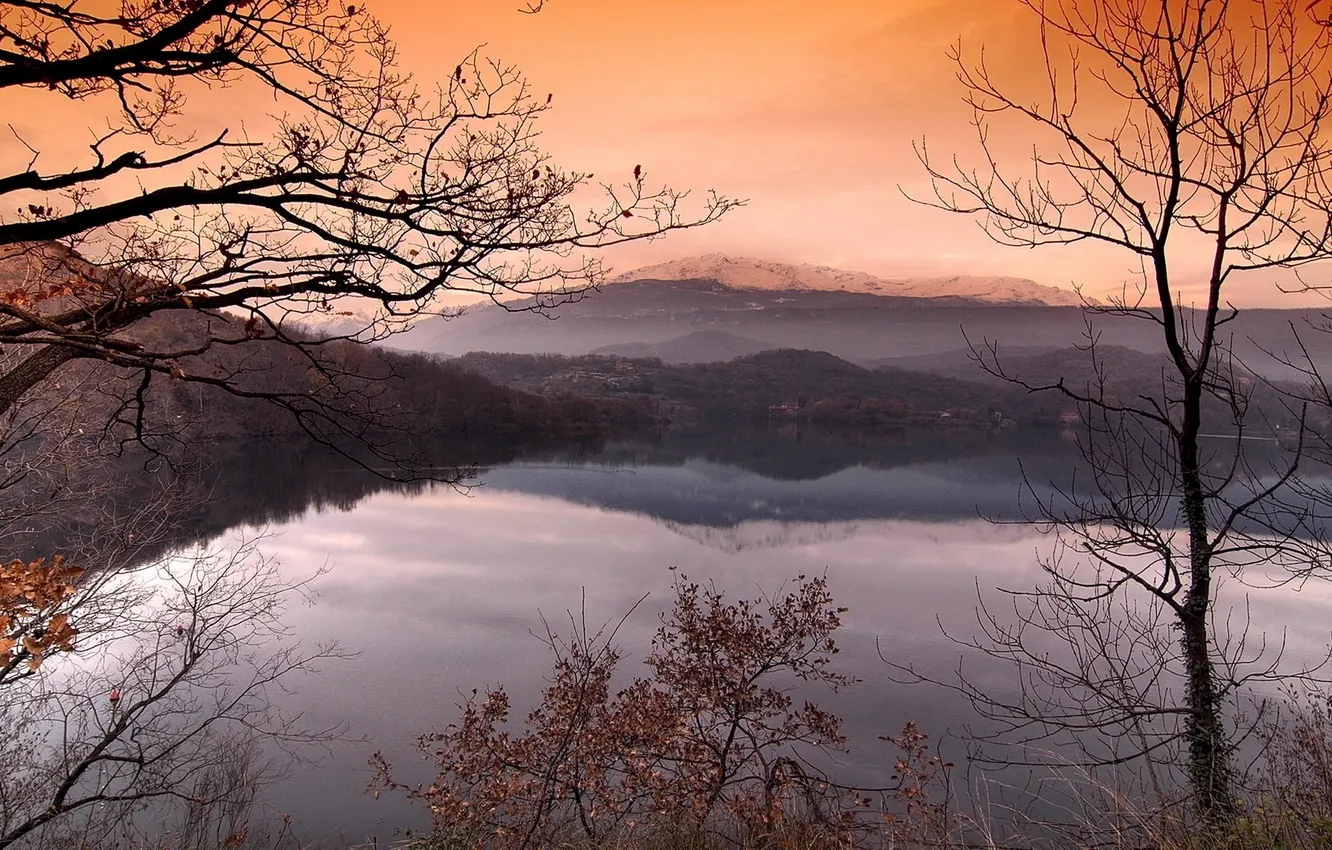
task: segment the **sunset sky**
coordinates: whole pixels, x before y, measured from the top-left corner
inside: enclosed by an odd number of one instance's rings
[[[389,25],[403,65],[425,86],[447,77],[473,49],[522,69],[536,92],[553,94],[553,108],[542,117],[543,145],[564,168],[595,173],[599,180],[622,181],[641,163],[650,183],[744,199],[748,204],[712,226],[610,251],[606,258],[617,271],[708,252],[828,265],[888,276],[1013,275],[1102,297],[1138,279],[1134,256],[1093,246],[1016,249],[994,245],[972,219],[923,207],[904,196],[928,197],[930,184],[912,149],[923,139],[935,155],[976,164],[978,148],[949,48],[960,41],[964,55],[974,58],[982,51],[997,83],[1040,100],[1043,80],[1035,15],[1016,0],[550,0],[538,15],[520,12],[525,0],[369,0],[365,9]],[[63,154],[87,156],[86,107],[31,89],[7,93],[5,117],[25,141],[40,148],[48,168]],[[246,92],[216,92],[191,116],[205,133],[262,123]],[[1273,274],[1227,283],[1227,296],[1237,305],[1326,305],[1324,296],[1281,294]],[[1179,255],[1173,272],[1187,302],[1196,300],[1205,258]],[[1015,163],[1026,162],[1035,138],[1020,132],[994,134]],[[26,161],[28,150],[13,144],[0,148],[0,159]],[[1309,280],[1332,283],[1332,272],[1312,271]],[[72,122],[85,122],[86,135],[70,132]]]
[[[555,109],[543,119],[546,146],[562,164],[608,177],[627,173],[639,162],[651,177],[677,188],[712,189],[750,202],[718,224],[616,252],[610,258],[618,270],[709,251],[851,268],[888,275],[1014,274],[1065,288],[1079,281],[1096,295],[1118,288],[1135,274],[1133,258],[1113,251],[1084,248],[1013,249],[994,246],[972,220],[912,204],[902,192],[926,194],[929,185],[912,150],[913,140],[927,139],[933,151],[975,154],[974,136],[947,51],[959,38],[968,54],[983,49],[995,75],[1038,92],[1034,15],[1011,0],[664,0],[649,3],[620,0],[550,0],[539,15],[519,13],[520,0],[452,0],[429,4],[407,0],[374,0],[369,10],[392,25],[406,65],[423,78],[445,76],[466,52],[482,44],[486,54],[521,66],[537,90],[553,92]],[[1322,298],[1281,296],[1269,279],[1238,282],[1229,293],[1240,304],[1324,303]],[[1181,268],[1185,285],[1195,272]]]
[[[537,88],[554,92],[556,107],[544,121],[547,147],[564,163],[603,175],[624,174],[640,161],[651,176],[678,188],[712,188],[750,204],[716,226],[627,250],[615,260],[621,268],[708,250],[890,273],[1033,273],[1049,261],[996,252],[969,222],[919,208],[904,199],[898,187],[923,186],[910,141],[921,136],[960,137],[968,114],[960,103],[945,50],[964,28],[978,39],[1005,36],[1015,16],[993,11],[1006,4],[959,0],[725,0],[679,0],[639,4],[616,0],[553,0],[538,16],[517,13],[517,0],[443,3],[431,13],[410,0],[378,0],[374,10],[393,25],[407,64],[426,76],[448,67],[457,54],[483,42],[486,53],[520,64]]]

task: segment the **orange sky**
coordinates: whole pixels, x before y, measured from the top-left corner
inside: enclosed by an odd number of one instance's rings
[[[537,91],[554,93],[554,109],[542,118],[545,146],[563,166],[611,180],[642,164],[649,177],[677,188],[712,189],[750,203],[713,226],[618,250],[608,257],[617,270],[713,250],[785,261],[821,263],[886,275],[947,274],[1011,274],[1065,288],[1078,281],[1096,296],[1116,288],[1134,276],[1133,257],[1103,248],[1014,249],[997,247],[969,219],[918,206],[903,198],[903,191],[924,195],[929,187],[911,145],[924,136],[937,151],[971,155],[977,150],[947,49],[960,37],[968,53],[983,48],[998,79],[1036,82],[1034,15],[1012,0],[550,0],[537,16],[519,12],[524,0],[368,0],[368,11],[390,24],[405,66],[425,82],[449,75],[460,59],[481,44],[485,54],[521,66]],[[62,118],[26,107],[53,104],[45,92],[25,92],[7,100],[7,117],[28,139],[70,143]],[[1237,304],[1323,304],[1322,297],[1280,295],[1270,280],[1236,281],[1228,293]],[[232,120],[225,105],[213,113],[218,121]]]
[[[910,145],[923,136],[940,151],[974,152],[968,112],[946,51],[959,37],[970,51],[984,46],[992,69],[1002,78],[1034,81],[1035,26],[1031,13],[1012,0],[552,0],[539,15],[520,14],[520,0],[373,0],[370,10],[392,25],[407,65],[424,78],[448,73],[460,55],[482,43],[486,53],[520,65],[538,90],[554,92],[556,108],[544,118],[546,145],[564,165],[608,176],[627,172],[640,162],[651,176],[680,188],[714,189],[750,203],[714,226],[618,251],[610,257],[618,269],[709,251],[854,268],[881,274],[1012,274],[1063,287],[1080,281],[1097,295],[1117,288],[1134,275],[1133,258],[1111,250],[1088,248],[1011,249],[994,246],[971,220],[914,205],[902,191],[922,193],[929,187]],[[1229,294],[1239,304],[1322,304],[1324,298],[1282,296],[1269,279],[1236,281]]]
[[[408,0],[377,0],[372,10],[393,24],[407,63],[424,76],[451,68],[456,55],[481,42],[488,53],[519,64],[539,89],[554,91],[556,109],[544,119],[547,146],[565,164],[605,175],[626,173],[637,163],[674,187],[712,188],[750,203],[720,224],[622,252],[614,261],[622,267],[711,250],[888,272],[1023,273],[1041,268],[1025,257],[997,254],[970,222],[921,210],[903,199],[898,187],[921,184],[910,144],[914,137],[952,132],[966,121],[944,51],[962,30],[1005,31],[996,3],[961,0],[671,0],[649,3],[614,0],[553,0],[539,16],[517,14],[515,0],[443,3],[432,7]]]

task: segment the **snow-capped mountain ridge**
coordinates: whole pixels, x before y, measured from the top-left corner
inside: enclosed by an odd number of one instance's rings
[[[1072,291],[1044,285],[1022,278],[998,276],[963,276],[899,279],[881,278],[867,273],[811,264],[796,265],[713,253],[640,268],[614,277],[611,283],[647,280],[712,280],[731,288],[773,291],[840,291],[909,298],[957,298],[994,304],[1079,306],[1083,301]]]

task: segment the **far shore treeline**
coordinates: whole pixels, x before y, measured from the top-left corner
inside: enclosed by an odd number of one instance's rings
[[[1031,391],[1057,384],[1109,398],[1135,399],[1170,392],[1162,377],[1163,357],[1118,346],[1100,346],[1093,357],[1077,348],[1000,356],[1007,380],[985,372],[973,362],[943,357],[916,370],[884,365],[869,369],[822,351],[776,349],[711,363],[667,363],[656,357],[534,355],[475,352],[453,359],[343,341],[329,341],[303,352],[279,340],[255,339],[242,346],[216,346],[204,354],[181,360],[180,369],[192,375],[222,374],[241,394],[182,380],[154,392],[141,412],[145,426],[187,435],[192,439],[222,439],[244,435],[300,436],[309,424],[271,401],[275,393],[303,400],[331,392],[330,375],[336,380],[340,403],[326,408],[345,436],[367,426],[381,432],[543,444],[666,427],[699,419],[788,420],[855,428],[996,428],[1073,425],[1081,419],[1080,405],[1059,393]],[[1253,400],[1249,430],[1268,435],[1297,420],[1278,382],[1241,372],[1238,380]],[[136,330],[136,338],[158,345],[188,338],[200,322],[232,324],[243,334],[240,321],[224,315],[155,317]],[[134,392],[123,377],[111,374],[85,402],[103,415]],[[329,435],[328,422],[318,422],[316,432]],[[245,390],[265,398],[245,398]]]

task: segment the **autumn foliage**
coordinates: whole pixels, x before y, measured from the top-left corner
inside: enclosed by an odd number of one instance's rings
[[[835,690],[854,681],[829,666],[837,650],[832,636],[845,609],[834,607],[824,579],[800,577],[792,590],[778,597],[729,602],[716,587],[679,580],[672,609],[663,616],[645,663],[649,672],[616,692],[611,684],[623,655],[613,646],[614,627],[591,633],[575,621],[569,638],[547,630],[546,641],[556,658],[552,677],[521,730],[510,730],[510,698],[502,687],[481,695],[473,691],[458,722],[419,740],[420,751],[436,764],[434,781],[414,787],[400,783],[382,754],[373,759],[379,787],[401,790],[430,807],[437,830],[465,836],[478,846],[549,846],[561,837],[580,834],[593,841],[631,831],[718,830],[749,835],[772,833],[790,816],[837,831],[855,820],[845,814],[861,800],[846,800],[806,767],[801,755],[815,749],[840,748],[844,740],[836,717],[811,703],[797,704],[790,691],[800,682],[817,683]]]
[[[0,566],[0,682],[6,681],[15,670],[35,671],[49,653],[56,651],[71,652],[77,631],[70,623],[66,613],[57,613],[60,606],[74,594],[75,582],[83,571],[67,565],[61,555],[48,559],[41,558],[30,561],[16,559]]]

